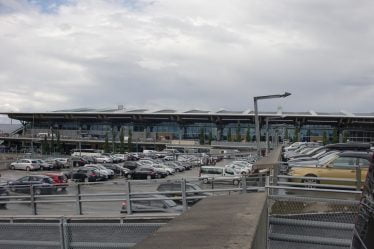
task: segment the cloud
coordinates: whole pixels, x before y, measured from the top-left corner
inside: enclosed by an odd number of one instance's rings
[[[0,0],[0,79],[2,104],[0,110],[41,111],[82,107],[104,107],[122,104],[129,106],[191,109],[198,106],[204,109],[217,110],[221,108],[238,110],[253,109],[252,96],[289,92],[293,95],[287,98],[260,102],[260,109],[275,110],[279,104],[284,106],[284,110],[297,111],[315,110],[320,111],[338,111],[342,109],[354,112],[372,111],[374,89],[373,78],[374,62],[372,58],[374,30],[373,2],[365,0],[358,3],[346,0],[324,1],[320,0],[250,1],[144,0],[67,0],[52,1]]]

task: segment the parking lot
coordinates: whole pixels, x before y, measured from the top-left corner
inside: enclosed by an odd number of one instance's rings
[[[126,196],[128,192],[128,180],[123,177],[117,177],[111,180],[100,182],[80,184],[81,202],[81,206],[83,214],[91,215],[95,214],[106,215],[116,215],[120,214],[123,200],[126,200]],[[37,213],[40,215],[72,215],[77,214],[77,204],[76,199],[78,188],[78,184],[69,180],[69,184],[65,191],[60,190],[53,195],[41,195],[35,198],[38,201],[44,201],[47,203],[37,203]],[[199,185],[203,189],[227,189],[235,187],[231,184],[215,183],[204,184],[198,179],[200,167],[195,167],[190,170],[176,173],[163,179],[145,180],[131,180],[131,193],[155,192],[158,186],[162,182],[172,182],[184,179],[188,182]],[[32,208],[30,203],[8,203],[6,209],[0,209],[0,215],[28,215],[32,214]],[[39,175],[49,171],[36,171],[30,172],[18,170],[6,170],[1,172],[1,182],[5,183],[8,181],[15,180],[23,176],[30,175]],[[31,195],[10,191],[11,201],[25,201],[29,202]],[[224,159],[215,166],[222,167],[231,162],[231,159]],[[234,192],[218,192],[214,195],[221,194],[233,194]],[[69,169],[64,169],[60,172],[69,171]],[[48,203],[51,201],[56,203]]]

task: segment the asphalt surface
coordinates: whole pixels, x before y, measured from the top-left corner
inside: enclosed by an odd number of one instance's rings
[[[82,197],[82,208],[83,214],[91,215],[100,214],[116,215],[120,214],[122,203],[126,198],[127,190],[127,180],[124,178],[117,178],[107,181],[81,185],[81,194],[86,195],[92,195]],[[36,198],[37,201],[60,201],[57,203],[37,203],[37,213],[40,215],[74,215],[78,213],[76,200],[77,184],[71,182],[65,191],[60,191],[56,193],[57,197],[51,197],[44,195]],[[199,174],[199,168],[197,167],[190,170],[178,173],[156,181],[141,181],[135,180],[131,181],[131,192],[155,192],[160,182],[169,181],[173,181],[185,179],[189,182],[197,183],[203,189],[226,189],[236,187],[231,184],[204,184],[198,180]],[[8,203],[6,209],[0,209],[0,215],[28,215],[32,214],[31,204],[27,203]],[[31,174],[41,174],[48,171],[40,171],[30,172],[15,170],[7,170],[1,172],[1,182],[5,183],[10,180],[15,180],[23,176]],[[24,198],[25,194],[10,191],[10,195],[15,197],[11,201],[28,201],[30,198]],[[229,160],[223,160],[216,165],[223,166],[229,162]],[[214,193],[215,195],[232,194],[227,192]],[[101,195],[99,196],[91,196],[93,195]]]

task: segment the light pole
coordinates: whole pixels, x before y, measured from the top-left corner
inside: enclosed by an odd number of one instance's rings
[[[257,96],[253,98],[254,100],[254,105],[255,121],[256,135],[257,153],[258,156],[261,156],[260,136],[259,118],[258,113],[258,107],[257,102],[258,100],[276,98],[284,98],[291,95],[291,93],[287,92],[283,93],[285,94],[268,95],[262,96]]]

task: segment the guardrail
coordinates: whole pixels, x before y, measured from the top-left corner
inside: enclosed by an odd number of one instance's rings
[[[128,215],[133,214],[132,204],[134,201],[151,200],[176,200],[181,202],[183,206],[183,211],[186,211],[190,200],[203,199],[207,197],[201,194],[212,193],[244,193],[248,191],[265,191],[265,175],[260,174],[259,176],[250,176],[252,177],[241,176],[240,186],[222,188],[222,184],[218,184],[215,179],[211,179],[211,184],[207,185],[212,189],[190,190],[186,190],[187,183],[200,180],[196,178],[177,180],[129,180],[116,182],[116,181],[104,183],[100,182],[84,183],[70,183],[68,186],[69,192],[62,194],[49,194],[43,195],[43,188],[50,191],[50,187],[45,187],[42,185],[23,186],[11,187],[13,193],[17,191],[29,192],[28,194],[0,196],[0,204],[26,204],[30,205],[32,215],[39,215],[38,206],[42,204],[49,204],[68,203],[75,204],[75,213],[78,215],[83,215],[83,203],[92,203],[127,202],[126,211]],[[160,184],[165,182],[178,183],[182,188],[178,191],[138,191],[133,189],[135,186],[143,184],[148,185]],[[116,192],[89,193],[83,193],[82,188],[93,188],[98,185],[102,185],[103,187],[112,188]],[[155,198],[147,197],[155,194],[165,196]],[[140,194],[147,196],[143,198],[135,197]],[[104,212],[107,210],[100,210]]]

